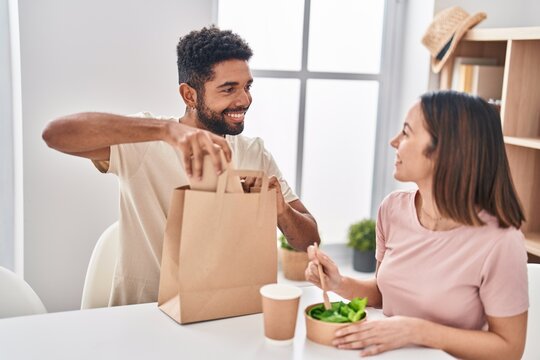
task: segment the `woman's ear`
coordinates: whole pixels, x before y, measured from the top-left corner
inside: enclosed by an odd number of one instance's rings
[[[197,103],[197,93],[195,89],[186,83],[181,83],[179,86],[179,92],[186,106],[190,108],[195,108]]]

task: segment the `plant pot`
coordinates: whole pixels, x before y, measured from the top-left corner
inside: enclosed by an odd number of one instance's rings
[[[332,342],[335,337],[335,332],[339,329],[351,325],[351,323],[334,323],[326,322],[319,320],[313,318],[308,315],[309,310],[316,306],[321,305],[321,303],[313,304],[307,307],[304,312],[304,315],[306,323],[306,335],[308,339],[312,341],[323,345],[332,346]],[[360,322],[365,320],[367,317],[367,311],[365,317]]]
[[[360,272],[374,272],[376,267],[375,250],[363,251],[359,251],[355,249],[353,253],[353,269]]]
[[[309,262],[307,252],[301,252],[280,248],[281,256],[281,261],[283,273],[285,278],[290,280],[299,281],[305,281],[305,270]]]

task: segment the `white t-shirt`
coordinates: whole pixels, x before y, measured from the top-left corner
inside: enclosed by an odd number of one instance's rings
[[[161,141],[122,144],[111,146],[110,162],[94,162],[95,166],[102,172],[112,173],[118,176],[120,191],[120,216],[119,220],[120,254],[117,260],[112,294],[109,302],[109,306],[151,302],[157,301],[163,238],[171,195],[175,188],[189,185],[189,181],[182,164],[180,151]],[[239,136],[225,136],[232,149],[234,163],[237,169],[250,170],[263,170],[269,177],[273,175],[279,179],[285,201],[290,202],[298,199],[283,177],[272,156],[264,147],[262,139]],[[179,121],[173,118],[157,117],[149,113],[141,113],[134,116],[145,118],[154,118],[171,121]]]

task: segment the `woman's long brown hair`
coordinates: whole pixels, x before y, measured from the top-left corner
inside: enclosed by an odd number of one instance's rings
[[[525,219],[511,176],[503,138],[500,116],[495,108],[479,97],[453,91],[441,91],[424,94],[420,99],[426,127],[432,138],[432,143],[426,150],[426,155],[434,158],[433,197],[440,213],[462,224],[477,226],[484,225],[478,215],[478,210],[483,209],[497,218],[500,227],[506,228],[512,226],[519,228]]]

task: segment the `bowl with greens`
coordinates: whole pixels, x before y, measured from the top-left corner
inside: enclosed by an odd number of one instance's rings
[[[306,321],[306,334],[308,339],[317,343],[324,345],[332,346],[332,342],[335,337],[335,332],[340,328],[345,327],[353,323],[365,320],[367,316],[366,309],[367,301],[367,297],[361,298],[356,296],[348,304],[342,301],[332,302],[332,309],[326,310],[323,303],[314,304],[307,307],[304,313]]]

